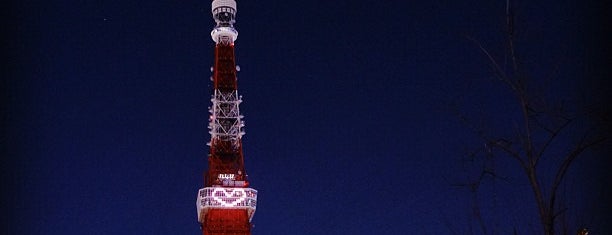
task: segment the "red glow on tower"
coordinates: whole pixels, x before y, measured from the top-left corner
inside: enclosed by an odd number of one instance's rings
[[[250,188],[245,169],[242,149],[243,123],[239,110],[239,105],[242,101],[237,91],[237,70],[234,53],[234,42],[239,34],[233,26],[236,13],[236,2],[232,0],[212,0],[212,12],[216,25],[210,34],[215,44],[215,60],[212,79],[214,86],[211,102],[209,126],[211,137],[208,164],[209,169],[204,175],[205,188],[199,190],[196,204],[203,235],[250,235],[251,223],[256,207],[257,191]]]

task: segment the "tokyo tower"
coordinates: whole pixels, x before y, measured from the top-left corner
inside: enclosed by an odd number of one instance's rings
[[[250,188],[245,169],[242,147],[242,136],[246,133],[242,130],[244,126],[243,117],[239,111],[239,105],[242,101],[237,91],[237,69],[235,61],[234,46],[238,33],[234,26],[237,8],[235,0],[212,0],[212,14],[216,24],[211,33],[212,40],[216,43],[215,48],[215,59],[212,78],[214,86],[208,126],[211,139],[209,143],[210,149],[208,157],[208,170],[204,175],[204,188],[199,190],[196,203],[198,219],[203,235],[250,235],[251,221],[256,209],[257,193],[255,189]]]

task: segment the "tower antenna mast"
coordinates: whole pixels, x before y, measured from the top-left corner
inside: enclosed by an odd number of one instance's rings
[[[237,9],[235,0],[213,0],[211,5],[213,18],[217,24],[211,32],[212,40],[216,43],[215,47],[214,66],[212,70],[213,93],[211,98],[212,106],[209,110],[210,114],[208,127],[211,138],[209,143],[208,168],[204,175],[204,183],[205,187],[199,190],[196,203],[197,208],[198,220],[201,225],[203,235],[250,235],[251,221],[256,209],[257,191],[249,187],[249,183],[245,169],[242,147],[242,137],[245,133],[243,129],[244,125],[243,118],[239,111],[239,106],[242,101],[237,90],[237,69],[235,61],[234,44],[239,34],[234,27]]]

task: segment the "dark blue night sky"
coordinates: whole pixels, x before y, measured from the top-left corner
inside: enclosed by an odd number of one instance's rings
[[[482,234],[473,220],[472,196],[466,188],[452,186],[472,173],[461,160],[470,149],[484,145],[473,131],[453,111],[455,107],[498,133],[510,132],[519,108],[509,91],[495,79],[488,62],[471,37],[500,58],[504,58],[505,1],[376,1],[372,0],[334,1],[262,1],[238,0],[236,55],[241,70],[238,74],[239,91],[244,101],[240,107],[246,122],[244,145],[246,167],[252,187],[260,191],[252,234]],[[5,71],[2,80],[2,154],[3,220],[1,234],[200,234],[195,204],[197,190],[203,186],[202,176],[206,165],[211,84],[209,80],[214,44],[209,34],[214,24],[208,0],[51,1],[22,0],[9,3],[3,29],[9,36],[3,46]],[[601,37],[611,29],[602,16],[606,5],[595,1],[544,1],[515,1],[517,45],[532,76],[552,76],[551,94],[580,109],[584,103],[607,106],[609,87],[606,58],[609,54],[609,38]],[[612,185],[607,179],[609,148],[602,146],[586,152],[570,171],[563,196],[568,202],[568,220],[573,231],[582,225],[591,228],[591,235],[611,233],[608,223]],[[535,204],[525,176],[515,170],[517,163],[501,157],[497,168],[507,179],[488,183],[482,192],[483,216],[496,234],[512,234],[514,227],[522,234],[541,234]],[[554,146],[561,152],[569,134]]]

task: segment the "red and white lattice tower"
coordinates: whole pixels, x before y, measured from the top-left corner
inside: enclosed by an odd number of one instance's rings
[[[212,79],[214,86],[210,111],[209,125],[211,140],[208,144],[210,148],[208,159],[208,170],[204,175],[204,181],[205,187],[199,190],[196,204],[197,208],[198,220],[201,225],[203,235],[250,235],[251,226],[250,222],[256,210],[257,191],[250,188],[245,169],[242,148],[242,136],[246,133],[242,130],[244,126],[243,117],[239,111],[239,105],[242,101],[237,91],[237,70],[234,52],[234,43],[237,38],[238,33],[234,27],[236,12],[236,2],[232,0],[212,0],[212,14],[216,24],[210,35],[216,44]]]

